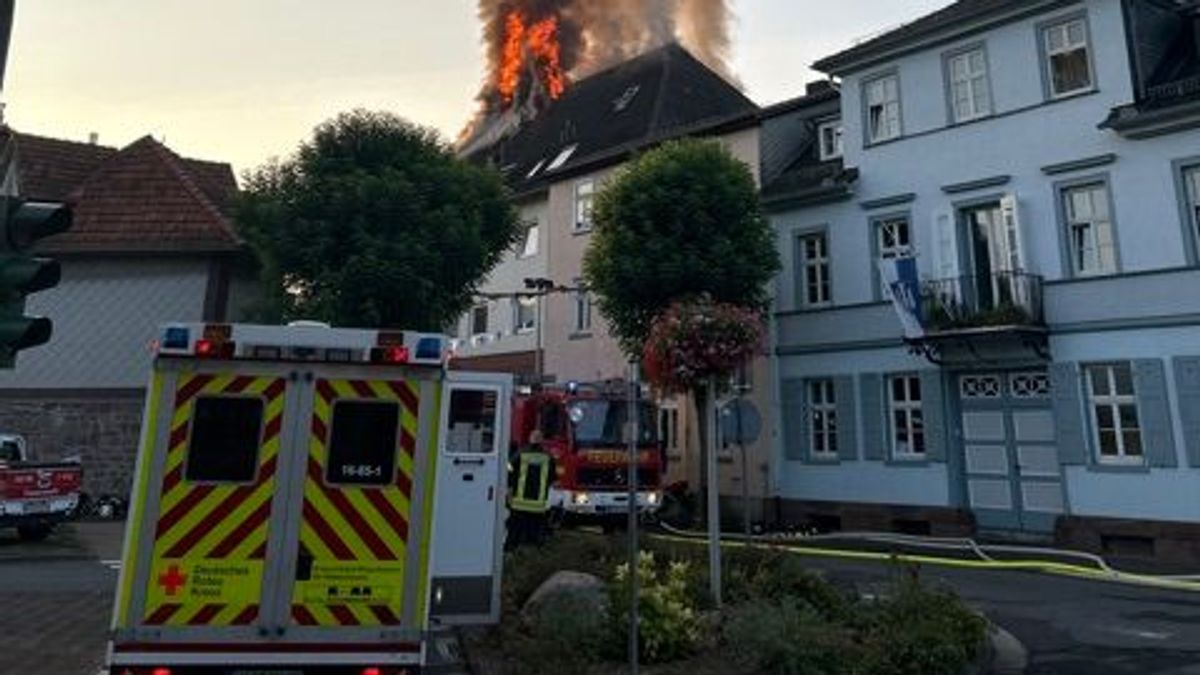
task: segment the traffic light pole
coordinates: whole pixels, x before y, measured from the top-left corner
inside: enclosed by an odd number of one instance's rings
[[[11,37],[15,5],[15,0],[0,0],[0,92],[3,91]]]

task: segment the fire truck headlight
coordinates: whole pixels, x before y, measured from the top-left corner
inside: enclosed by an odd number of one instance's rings
[[[651,506],[655,506],[659,504],[661,500],[661,494],[656,492],[652,492],[647,495],[647,504]]]
[[[572,495],[572,503],[577,506],[587,506],[590,502],[590,497],[587,493],[579,492]]]

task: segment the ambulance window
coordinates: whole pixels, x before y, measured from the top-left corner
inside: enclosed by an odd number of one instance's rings
[[[496,391],[466,390],[459,389],[451,391],[446,452],[453,454],[488,454],[495,451],[497,423],[496,418],[498,395]]]
[[[205,397],[197,399],[193,413],[191,436],[185,470],[185,479],[192,482],[249,483],[254,481],[257,473],[264,404],[261,398],[241,397]]]
[[[389,484],[394,480],[399,423],[399,407],[394,403],[374,401],[338,401],[334,408],[326,482],[332,484],[371,485],[381,486]]]

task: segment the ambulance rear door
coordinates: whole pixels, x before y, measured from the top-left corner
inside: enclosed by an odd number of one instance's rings
[[[201,642],[222,643],[259,640],[284,539],[287,448],[295,446],[293,421],[299,392],[287,366],[162,358],[156,361],[148,397],[114,623],[117,653],[126,645]]]
[[[512,379],[509,375],[450,372],[447,376],[445,400],[442,408],[438,492],[435,520],[433,599],[432,619],[445,625],[471,625],[495,623],[499,620],[500,589],[506,486],[506,459],[510,442]]]
[[[289,525],[285,546],[285,582],[281,587],[282,620],[272,629],[283,643],[330,643],[363,645],[364,651],[385,650],[393,656],[420,653],[422,632],[428,625],[430,536],[436,462],[436,434],[443,373],[439,368],[330,365],[303,371],[304,393],[299,412],[306,438],[291,469],[291,513],[298,514]]]

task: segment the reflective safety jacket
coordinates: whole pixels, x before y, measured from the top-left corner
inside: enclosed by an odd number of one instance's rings
[[[551,457],[547,453],[539,451],[523,451],[518,456],[518,475],[516,487],[510,502],[510,508],[514,511],[533,513],[546,513],[549,509],[549,489],[553,470]]]

